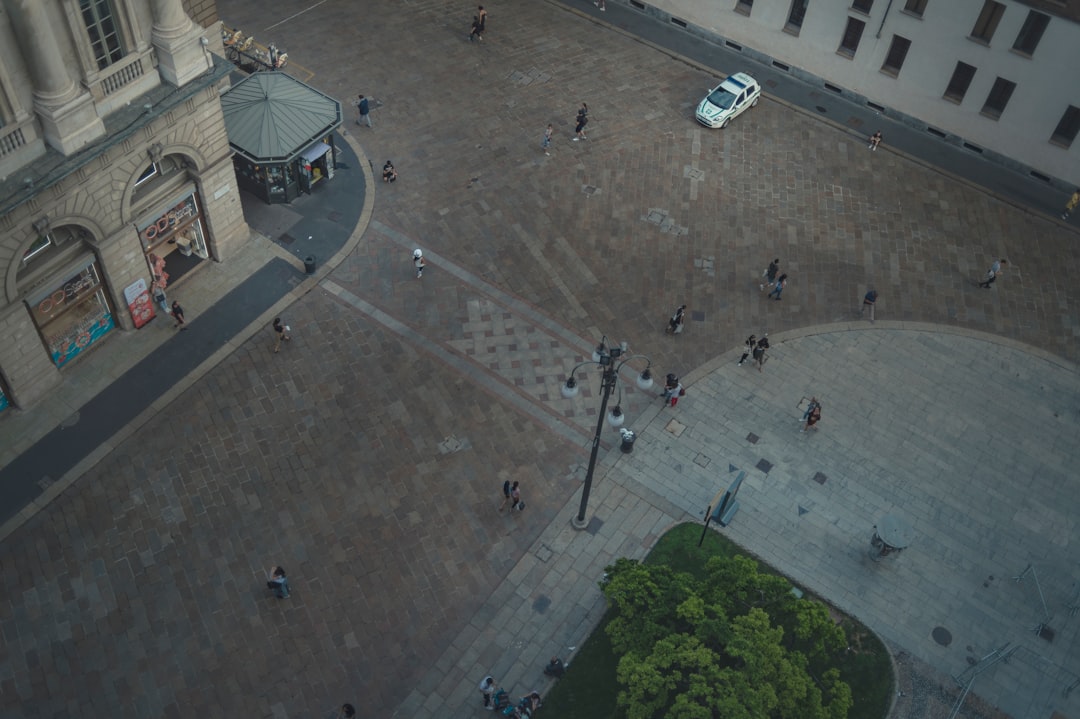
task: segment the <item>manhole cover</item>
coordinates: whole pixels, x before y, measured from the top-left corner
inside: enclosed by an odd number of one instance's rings
[[[603,521],[594,516],[590,520],[585,530],[589,534],[595,536],[602,527],[604,523]]]
[[[756,444],[760,438],[753,433],[749,433],[746,438],[747,441],[752,444]]]
[[[766,460],[762,459],[757,463],[756,468],[767,475],[770,472],[774,465]]]
[[[932,629],[932,637],[940,646],[948,646],[952,640],[952,635],[946,628],[939,626]]]
[[[823,485],[827,479],[827,476],[820,472],[818,472],[813,476],[812,480],[818,483],[818,484]]]

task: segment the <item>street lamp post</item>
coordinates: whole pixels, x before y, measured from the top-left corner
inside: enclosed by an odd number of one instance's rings
[[[632,355],[623,357],[626,346],[607,348],[605,336],[594,352],[591,362],[583,362],[573,369],[562,390],[563,397],[570,398],[576,396],[579,391],[575,374],[581,367],[591,364],[596,364],[603,368],[601,403],[587,471],[578,513],[572,524],[579,529],[584,529],[587,525],[586,515],[608,401],[617,384],[619,371],[630,359],[643,358],[648,362],[648,366],[637,378],[637,386],[643,390],[648,390],[653,384],[650,371],[651,360],[643,355]],[[621,407],[618,403],[608,421],[616,426],[621,425],[623,420]]]

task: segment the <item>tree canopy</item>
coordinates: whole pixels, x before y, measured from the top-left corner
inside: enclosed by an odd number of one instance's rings
[[[709,719],[717,715],[730,719],[845,719],[852,704],[852,693],[831,661],[847,647],[847,637],[822,603],[796,596],[785,578],[758,572],[757,562],[743,556],[710,558],[703,581],[663,565],[648,565],[622,558],[609,567],[602,588],[615,613],[607,628],[616,655],[621,655],[616,672],[620,688],[617,703],[629,719]]]

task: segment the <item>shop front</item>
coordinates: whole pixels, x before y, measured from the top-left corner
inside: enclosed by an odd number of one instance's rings
[[[66,278],[61,282],[52,284],[50,288],[28,297],[27,305],[35,325],[54,364],[59,368],[81,354],[115,327],[112,307],[102,282],[100,268],[91,253],[82,257],[56,276]]]
[[[152,286],[156,289],[165,290],[168,284],[184,276],[209,256],[206,243],[207,234],[199,194],[190,186],[157,210],[136,223],[142,250],[152,277]]]
[[[311,193],[321,182],[333,179],[335,166],[334,131],[343,122],[340,103],[284,73],[256,73],[238,83],[222,96],[222,107],[230,144],[234,151],[233,162],[240,187],[270,204],[291,202],[303,193]]]

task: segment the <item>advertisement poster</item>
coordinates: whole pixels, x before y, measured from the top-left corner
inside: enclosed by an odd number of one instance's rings
[[[141,278],[124,289],[124,295],[130,311],[136,329],[140,328],[155,317],[155,312],[145,280]]]

